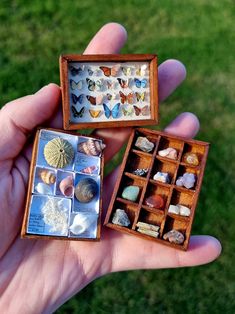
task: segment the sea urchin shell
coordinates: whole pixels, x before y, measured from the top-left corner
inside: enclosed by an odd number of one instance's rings
[[[58,137],[53,139],[46,144],[44,148],[44,156],[47,163],[51,166],[55,168],[63,168],[67,166],[67,165],[71,163],[74,157],[74,151],[72,145],[66,140]]]

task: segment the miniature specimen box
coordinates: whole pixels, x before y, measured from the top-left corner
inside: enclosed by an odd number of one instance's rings
[[[108,227],[142,237],[183,250],[187,250],[188,245],[197,202],[201,186],[208,152],[209,144],[204,142],[172,136],[165,133],[140,128],[134,130],[130,138],[124,157],[120,172],[109,207],[106,217],[105,223]]]
[[[102,152],[104,145],[101,140],[79,135],[51,129],[41,129],[37,131],[33,152],[31,167],[25,214],[21,233],[23,237],[36,237],[65,239],[76,240],[98,240],[100,237],[101,193],[103,166],[103,157]]]
[[[157,69],[157,57],[154,55],[143,54],[141,55],[63,55],[60,59],[60,74],[61,80],[63,109],[64,129],[69,130],[88,128],[120,127],[149,125],[158,123],[158,92]]]

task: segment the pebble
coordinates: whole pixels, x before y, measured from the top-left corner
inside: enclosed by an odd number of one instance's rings
[[[136,141],[135,146],[142,150],[142,151],[147,152],[151,152],[153,150],[154,146],[154,144],[145,137],[138,137]]]
[[[183,162],[188,164],[196,166],[199,165],[199,161],[198,156],[196,153],[192,153],[188,152],[190,153],[185,153],[183,156]]]
[[[154,180],[165,183],[169,183],[170,181],[170,177],[168,173],[162,172],[158,172],[153,176],[153,180]]]
[[[137,199],[139,194],[140,188],[137,186],[132,185],[134,186],[129,186],[125,187],[122,193],[122,198],[135,202]]]
[[[183,205],[178,204],[176,205],[170,205],[168,211],[170,213],[171,213],[184,216],[190,216],[191,210],[187,207]]]
[[[163,239],[166,240],[167,240],[172,243],[178,244],[182,244],[184,241],[184,235],[180,232],[176,230],[175,231],[174,229],[164,234]]]
[[[165,203],[163,197],[160,195],[154,195],[147,197],[145,200],[145,204],[150,207],[153,208],[159,209],[163,209]]]
[[[173,148],[169,147],[163,150],[158,151],[158,155],[164,157],[166,157],[170,159],[177,160],[177,150]]]
[[[116,210],[113,217],[112,222],[114,224],[116,224],[122,226],[128,227],[130,225],[130,221],[127,214],[126,214],[125,210],[120,209],[116,209]]]
[[[149,230],[156,231],[158,232],[160,228],[159,226],[146,223],[142,222],[139,221],[136,225],[138,228],[143,229]]]
[[[178,177],[178,179],[176,181],[176,185],[179,186],[183,186],[187,188],[188,189],[192,188],[192,186],[193,188],[196,180],[196,178],[195,174],[191,173],[187,173],[187,172],[183,174],[183,176]]]
[[[148,168],[142,169],[143,168],[139,169],[139,168],[135,170],[134,169],[133,174],[134,174],[138,176],[145,176],[147,174],[148,170]]]

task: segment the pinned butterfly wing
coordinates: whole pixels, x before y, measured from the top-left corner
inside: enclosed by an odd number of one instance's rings
[[[85,66],[82,66],[77,68],[71,65],[70,64],[69,68],[72,76],[81,75],[82,75],[82,73],[84,70]]]
[[[129,76],[132,74],[132,68],[130,67],[121,67],[122,71],[124,74],[124,75]]]
[[[137,88],[141,88],[141,87],[145,88],[147,85],[147,79],[139,80],[138,78],[134,78],[134,81]]]
[[[96,98],[96,103],[97,105],[101,105],[103,102],[104,96],[102,95],[98,95]]]
[[[82,107],[80,111],[76,111],[78,110],[73,106],[71,106],[72,111],[74,118],[79,117],[77,118],[82,118],[85,111],[85,107]]]
[[[112,109],[112,110],[105,104],[103,104],[104,112],[107,119],[108,117],[108,119],[112,116],[113,118],[117,118],[119,114],[120,103],[117,103]]]
[[[126,95],[120,91],[119,90],[119,94],[121,99],[121,103],[124,104],[126,102],[130,103],[128,104],[133,104],[134,102],[134,93],[130,93],[127,95]]]
[[[145,63],[144,65],[140,66],[136,71],[136,75],[143,76],[146,74],[147,66]]]
[[[88,71],[88,75],[91,76],[93,75],[94,71],[89,68],[86,70]]]
[[[116,76],[118,74],[120,67],[120,65],[118,64],[116,65],[112,66],[114,67],[109,67],[101,66],[99,67],[102,71],[104,75],[108,77],[112,76]]]
[[[88,95],[86,97],[89,102],[93,105],[96,105],[96,97],[95,97]]]
[[[140,101],[144,101],[145,99],[145,92],[141,93],[136,92],[135,94],[136,96],[137,101],[139,102]]]
[[[101,110],[89,110],[89,112],[92,118],[98,118],[101,112]]]
[[[122,89],[123,87],[123,89],[128,87],[129,85],[129,79],[125,80],[120,78],[117,78],[118,81],[121,87]]]
[[[84,94],[79,94],[81,95],[77,96],[76,95],[72,93],[71,95],[73,103],[76,104],[78,101],[81,105],[84,99]]]
[[[103,85],[103,81],[101,78],[99,81],[98,79],[95,83],[96,90],[100,91],[101,90],[102,90]]]
[[[136,116],[139,116],[141,113],[143,116],[147,116],[149,113],[149,106],[147,105],[142,108],[140,108],[134,105],[133,107],[134,107],[135,112]]]
[[[79,89],[77,90],[81,90],[83,86],[83,80],[81,80],[77,82],[73,81],[75,80],[70,79],[70,86],[72,90]]]
[[[126,108],[122,108],[123,115],[126,116],[132,116],[133,112],[134,112],[133,107],[129,107],[129,108],[124,109]]]
[[[106,118],[108,118],[109,119],[111,115],[111,111],[108,106],[104,103],[103,105],[104,111]]]
[[[110,81],[106,81],[107,87],[109,89],[115,89],[115,86],[116,82]]]
[[[95,85],[96,87],[95,83],[96,82],[88,78],[86,78],[86,81],[88,86],[88,90],[93,91],[95,90]]]
[[[136,116],[139,116],[141,112],[141,109],[138,107],[134,105],[133,107],[135,111]]]

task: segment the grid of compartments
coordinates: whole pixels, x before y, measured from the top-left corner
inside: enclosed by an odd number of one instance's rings
[[[123,161],[120,175],[115,187],[113,196],[106,217],[105,224],[111,228],[133,234],[153,240],[181,249],[186,250],[188,246],[189,239],[196,206],[201,186],[208,152],[209,144],[207,143],[194,140],[188,140],[168,135],[164,133],[145,129],[134,130],[127,147]],[[140,138],[147,138],[149,142],[153,143],[151,151],[147,152],[136,146],[136,141]],[[135,186],[139,188],[138,197],[134,200],[130,200],[129,196],[124,195],[124,189]],[[120,216],[117,220],[117,209],[121,209]]]
[[[100,237],[101,187],[103,163],[102,153],[103,145],[102,141],[84,136],[79,136],[53,130],[42,129],[38,133],[35,159],[33,165],[31,184],[29,186],[27,219],[27,224],[23,231],[24,235],[45,236],[74,239],[97,239]]]

